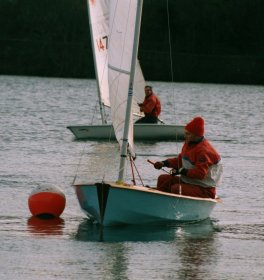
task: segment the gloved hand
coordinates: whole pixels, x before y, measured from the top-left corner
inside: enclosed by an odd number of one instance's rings
[[[174,176],[179,175],[180,174],[178,169],[171,169],[170,172],[171,175]]]
[[[187,176],[188,169],[182,168],[180,168],[178,172],[179,172],[179,174]]]
[[[154,168],[157,169],[161,169],[164,165],[164,163],[162,162],[155,162],[154,164]]]
[[[170,173],[172,176],[181,175],[187,175],[187,169],[183,168],[179,168],[181,169],[172,169],[171,168]]]

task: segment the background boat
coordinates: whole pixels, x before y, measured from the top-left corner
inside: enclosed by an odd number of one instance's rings
[[[134,137],[135,141],[146,140],[159,141],[174,140],[176,141],[184,139],[184,125],[171,125],[165,124],[160,124],[134,124]],[[114,140],[116,139],[114,131],[113,125],[109,124],[103,124],[101,125],[75,125],[66,127],[74,134],[76,139],[83,140]]]
[[[107,118],[106,107],[110,107],[109,93],[108,68],[108,57],[109,35],[109,1],[105,0],[100,0],[96,1],[87,1],[89,19],[90,25],[91,43],[93,51],[93,56],[97,85],[97,89],[98,101],[102,125],[96,124],[72,125],[66,126],[74,135],[76,139],[85,139],[89,140],[100,139],[114,139],[115,136],[111,122],[108,125],[109,119]],[[182,140],[184,135],[183,132],[184,126],[182,125],[166,124],[160,121],[159,126],[144,124],[143,126],[140,124],[135,125],[135,140]],[[145,81],[138,59],[135,66],[134,91],[134,97],[132,103],[132,109],[134,116],[142,117],[142,113],[139,110],[138,104],[143,102],[145,95],[144,91]]]

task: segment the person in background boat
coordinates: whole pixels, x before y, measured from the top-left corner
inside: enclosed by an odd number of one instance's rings
[[[135,122],[136,124],[143,123],[158,123],[158,118],[161,112],[161,104],[159,99],[156,95],[152,90],[152,87],[148,85],[146,85],[145,88],[145,98],[143,103],[138,103],[138,105],[140,108],[140,112],[142,112],[144,113],[144,117],[141,118]]]
[[[185,126],[185,142],[179,155],[174,158],[169,158],[163,161],[158,161],[154,163],[154,168],[159,169],[165,167],[172,168],[170,174],[164,174],[159,176],[157,182],[157,189],[161,191],[189,196],[207,198],[215,198],[216,194],[216,188],[219,184],[221,180],[223,169],[221,161],[221,157],[215,149],[204,136],[204,119],[201,117],[196,117]]]

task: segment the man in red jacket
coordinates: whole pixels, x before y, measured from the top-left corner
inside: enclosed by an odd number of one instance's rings
[[[208,198],[215,198],[216,194],[216,188],[219,184],[222,176],[223,169],[220,155],[204,136],[204,120],[200,117],[196,117],[185,126],[185,142],[181,152],[178,157],[172,158],[162,161],[155,162],[154,167],[159,170],[163,167],[167,167],[172,168],[170,175],[166,174],[158,176],[157,190],[190,196]]]
[[[145,116],[141,118],[135,122],[136,124],[141,123],[157,123],[158,121],[158,116],[160,115],[161,109],[161,104],[159,98],[153,93],[152,88],[152,87],[147,85],[146,87],[145,85],[145,98],[143,103],[139,103],[140,110],[142,113],[143,111]]]

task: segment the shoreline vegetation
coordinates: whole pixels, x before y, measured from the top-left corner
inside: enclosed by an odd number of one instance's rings
[[[233,0],[229,1],[219,0],[168,0],[144,0],[139,51],[139,58],[146,80],[184,82],[225,83],[234,84],[250,84],[263,85],[264,61],[264,0]],[[18,75],[56,77],[75,78],[95,78],[92,51],[90,41],[89,25],[86,0],[1,0],[0,5],[0,75]]]

